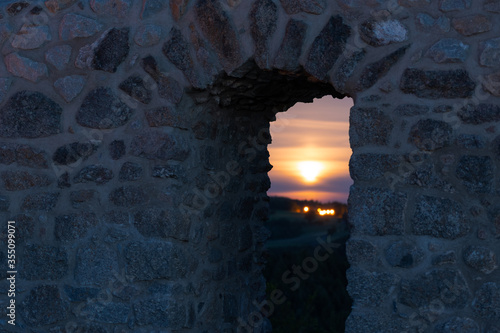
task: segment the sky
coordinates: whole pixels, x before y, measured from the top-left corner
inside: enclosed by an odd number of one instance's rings
[[[271,187],[267,195],[274,196],[284,196],[296,199],[318,200],[322,202],[337,201],[346,203],[350,186],[352,182],[349,176],[348,163],[352,152],[349,146],[348,128],[349,124],[349,111],[353,104],[351,98],[334,99],[330,96],[326,96],[321,99],[315,99],[313,103],[298,103],[286,112],[278,113],[276,121],[271,123],[272,144],[268,146],[270,154],[270,161],[273,167],[269,174],[271,181]]]

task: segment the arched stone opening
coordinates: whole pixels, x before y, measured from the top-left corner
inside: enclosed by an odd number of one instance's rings
[[[354,235],[347,248],[351,265],[348,289],[355,305],[346,325],[347,332],[460,331],[496,332],[498,325],[499,236],[498,127],[499,122],[496,23],[499,10],[496,2],[428,1],[313,1],[123,0],[95,1],[52,0],[41,3],[3,1],[0,25],[3,60],[0,65],[1,219],[16,221],[18,263],[16,310],[19,329],[66,331],[152,331],[235,332],[240,319],[255,313],[253,302],[264,294],[258,245],[265,241],[266,231],[259,226],[266,215],[265,191],[268,184],[265,130],[277,107],[285,108],[296,102],[327,94],[350,95],[356,100],[351,113],[351,174],[355,182],[349,201]],[[3,237],[1,252],[6,257],[8,237]],[[3,296],[4,305],[14,297]],[[273,87],[275,81],[287,87]]]

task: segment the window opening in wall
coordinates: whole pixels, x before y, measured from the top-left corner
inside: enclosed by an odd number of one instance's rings
[[[271,124],[272,144],[268,147],[273,168],[269,174],[272,184],[268,194],[270,198],[270,216],[267,225],[272,235],[266,246],[266,257],[268,261],[264,273],[267,283],[267,299],[273,303],[273,311],[269,316],[275,333],[311,332],[318,333],[344,332],[344,326],[351,307],[351,300],[346,291],[346,271],[348,265],[345,253],[345,243],[349,236],[346,205],[351,181],[349,174],[348,164],[351,153],[348,134],[349,110],[353,103],[351,98],[335,99],[329,95],[310,103],[298,103],[286,112],[277,114],[276,121]]]

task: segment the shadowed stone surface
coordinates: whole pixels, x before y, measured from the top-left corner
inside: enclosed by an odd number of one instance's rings
[[[500,320],[500,287],[498,283],[492,282],[487,282],[482,285],[476,293],[474,299],[472,303],[472,307],[475,313],[479,314],[482,318],[491,320],[492,319]]]
[[[119,272],[118,259],[118,255],[115,251],[104,245],[87,244],[79,248],[76,255],[76,263],[74,273],[75,280],[82,286],[99,286],[106,287],[117,278],[115,277]]]
[[[21,261],[22,267],[22,276],[28,280],[57,280],[62,278],[67,274],[68,266],[68,262],[67,253],[58,247],[50,246],[37,245],[31,244],[33,245],[27,245],[24,251],[23,256],[24,260]]]
[[[461,272],[448,269],[436,269],[420,275],[414,279],[407,280],[403,280],[401,284],[401,292],[399,298],[400,302],[411,307],[416,308],[427,306],[434,301],[441,301],[445,308],[463,308],[471,295],[470,295],[467,283]]]
[[[61,117],[62,111],[61,107],[42,93],[30,91],[22,91],[14,94],[0,110],[0,136],[7,138],[17,138],[21,137],[30,138],[36,138],[49,136],[61,132]]]
[[[119,88],[128,95],[134,99],[144,104],[149,104],[152,99],[152,91],[140,76],[135,75],[128,78],[119,85]]]
[[[351,28],[345,24],[340,16],[336,16],[331,18],[321,32],[314,41],[310,49],[306,64],[304,66],[306,71],[320,80],[324,80],[328,72],[332,67],[345,48],[347,40],[351,33]]]
[[[57,148],[52,157],[54,163],[62,165],[67,165],[72,164],[76,162],[81,158],[85,159],[90,156],[96,151],[97,147],[90,143],[74,142]]]
[[[195,7],[195,12],[199,22],[201,29],[216,51],[226,70],[234,68],[240,60],[240,44],[236,32],[230,19],[223,9],[218,1],[214,0],[199,0]]]
[[[299,69],[299,58],[302,51],[302,47],[306,33],[307,25],[301,21],[291,19],[288,24],[286,29],[286,33],[275,60],[274,63],[274,67],[288,71],[295,71]]]
[[[67,302],[62,299],[58,287],[54,285],[41,285],[32,289],[25,299],[21,302],[20,315],[27,324],[34,327],[39,327],[44,325],[53,324],[65,319],[69,313],[69,307]]]
[[[166,242],[159,243],[155,242],[142,243],[138,242],[128,244],[124,251],[127,269],[127,273],[131,275],[134,279],[144,281],[163,278],[168,280],[182,278],[198,266],[197,260],[189,253],[183,250],[174,244]]]
[[[55,236],[58,240],[65,241],[73,241],[85,237],[89,229],[97,225],[98,221],[95,213],[83,211],[81,212],[58,216],[55,219],[55,225],[54,230]]]
[[[410,268],[415,266],[419,264],[424,258],[424,253],[422,249],[411,243],[406,241],[400,241],[393,244],[386,249],[385,253],[386,259],[389,264],[394,267]]]
[[[454,317],[436,328],[435,333],[452,333],[456,332],[471,333],[479,333],[480,331],[479,325],[473,320],[469,318]]]
[[[419,149],[429,151],[437,150],[449,146],[452,140],[452,127],[446,122],[429,119],[421,120],[411,128],[409,139],[408,141],[414,144]]]
[[[383,58],[373,63],[367,65],[361,75],[358,85],[360,90],[365,90],[369,88],[375,84],[379,79],[386,75],[389,71],[404,55],[410,44],[397,50]]]
[[[133,110],[119,99],[110,88],[101,87],[93,90],[86,96],[81,106],[76,115],[76,119],[79,124],[86,127],[101,129],[115,128],[125,125],[132,115]]]

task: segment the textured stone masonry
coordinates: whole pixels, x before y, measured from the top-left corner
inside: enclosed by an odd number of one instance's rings
[[[353,234],[347,244],[349,293],[354,305],[345,325],[347,333],[404,332],[452,332],[495,333],[500,331],[500,64],[500,0],[396,0],[392,1],[324,0],[47,0],[43,1],[0,1],[0,135],[1,307],[0,332],[186,332],[207,333],[270,332],[269,321],[252,318],[265,296],[263,244],[269,235],[265,225],[268,213],[269,122],[297,102],[310,102],[319,96],[352,97],[355,104],[350,113],[351,175],[354,181],[349,200],[349,216]],[[7,220],[16,220],[17,261],[16,328],[6,323]]]

